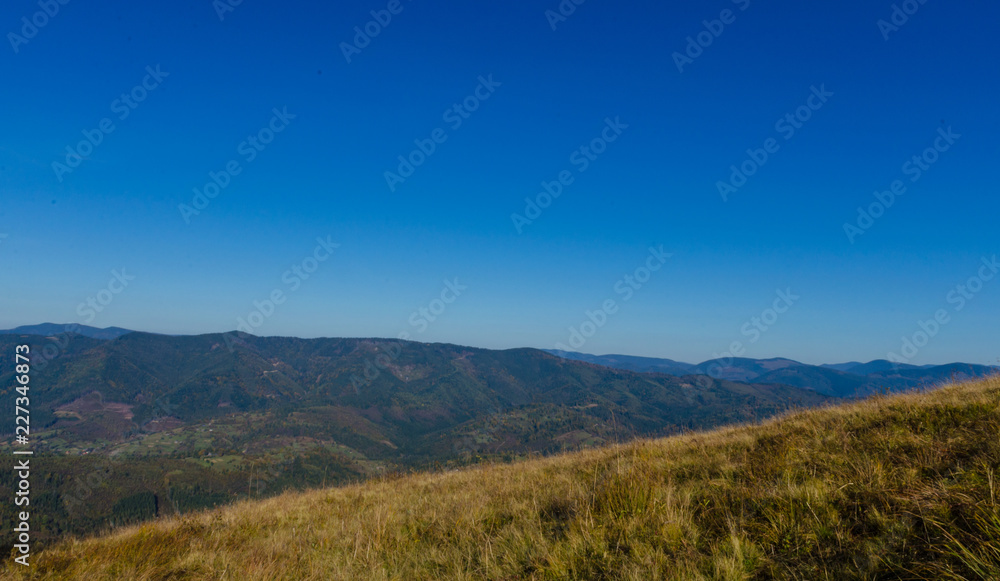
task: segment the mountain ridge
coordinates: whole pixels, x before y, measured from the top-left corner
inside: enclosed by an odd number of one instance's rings
[[[111,340],[134,331],[118,327],[98,328],[74,323],[66,324],[44,323],[35,325],[26,325],[6,330],[0,330],[0,335],[29,335],[52,336],[63,334],[75,334],[96,339]]]
[[[638,371],[659,369],[663,373],[678,376],[697,374],[734,381],[754,383],[778,383],[811,389],[836,397],[861,397],[884,390],[895,391],[925,387],[938,383],[955,379],[984,377],[996,372],[1000,367],[963,363],[920,366],[894,363],[884,360],[874,360],[867,363],[852,362],[843,364],[812,365],[785,358],[752,359],[748,358],[730,358],[710,360],[696,365],[667,359],[638,358],[616,355],[601,356],[548,350],[555,355],[614,368]]]
[[[108,340],[71,336],[0,335],[0,397],[14,398],[14,346],[27,343],[31,349],[31,430],[33,450],[51,477],[41,502],[53,520],[53,535],[88,533],[102,526],[191,511],[295,488],[368,479],[389,472],[439,465],[459,466],[489,459],[502,461],[704,429],[730,423],[755,422],[793,409],[820,406],[832,399],[815,391],[779,384],[748,384],[702,377],[677,377],[660,373],[643,374],[563,359],[536,349],[487,350],[456,345],[373,339],[310,339],[259,337],[239,333],[178,336],[133,332]],[[13,472],[0,472],[0,495],[13,493]],[[14,433],[10,414],[0,420],[3,433]],[[0,457],[11,458],[9,439],[0,443]],[[103,486],[80,485],[96,473]],[[10,517],[13,505],[0,505],[0,517]],[[11,542],[10,529],[0,532],[0,545]],[[45,350],[58,345],[52,357]]]
[[[804,366],[825,368],[837,371],[862,375],[892,371],[924,369],[957,365],[964,365],[1000,370],[1000,366],[985,365],[956,362],[940,364],[916,365],[892,362],[882,359],[873,360],[866,363],[855,361],[843,363],[805,364],[789,358],[777,357],[761,359],[745,358],[714,359],[695,364],[664,358],[618,354],[598,355],[552,349],[537,349],[570,360],[586,362],[613,368],[643,373],[650,372],[666,373],[670,375],[680,376],[705,372],[714,363],[724,368],[733,366],[722,362],[744,361],[760,363],[782,361]],[[129,333],[140,332],[119,327],[98,328],[74,323],[65,324],[43,323],[34,325],[23,325],[12,329],[0,330],[0,335],[26,335],[53,336],[63,334],[75,334],[95,339],[112,340]],[[350,339],[388,341],[393,339],[372,337],[318,337],[315,339]],[[206,335],[217,335],[221,333],[204,333],[189,335],[172,335],[179,337],[194,337]],[[220,334],[234,336],[237,332],[226,332]],[[522,348],[515,347],[496,351],[504,351]],[[461,346],[445,342],[439,344]],[[298,337],[275,337],[302,339]],[[157,335],[161,333],[144,332]],[[471,349],[480,348],[464,346]]]

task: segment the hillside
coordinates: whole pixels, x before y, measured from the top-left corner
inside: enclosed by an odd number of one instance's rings
[[[494,351],[450,345],[367,339],[302,339],[212,335],[179,337],[133,332],[105,342],[73,334],[58,339],[0,335],[0,395],[13,403],[13,345],[28,341],[35,356],[58,345],[57,355],[43,365],[33,365],[31,400],[32,449],[45,470],[45,485],[35,500],[48,520],[35,539],[45,544],[68,534],[86,534],[103,528],[276,494],[284,490],[361,481],[384,473],[441,466],[455,467],[493,459],[514,460],[532,454],[548,454],[765,418],[794,407],[810,407],[830,401],[814,391],[779,385],[754,385],[635,373],[566,360],[532,349]],[[10,437],[0,440],[0,496],[10,497],[18,481],[10,469]],[[11,547],[13,534],[9,528],[0,530],[0,551]],[[13,413],[0,418],[1,432],[13,433]],[[0,519],[13,518],[15,505],[0,502]]]
[[[827,400],[813,391],[785,386],[755,386],[725,381],[698,382],[661,374],[642,374],[569,361],[532,349],[495,351],[451,345],[368,339],[305,339],[212,335],[175,337],[134,332],[103,343],[80,337],[70,340],[63,354],[33,372],[35,381],[32,417],[38,445],[55,453],[74,452],[82,448],[105,448],[135,436],[247,414],[263,415],[288,435],[307,430],[325,432],[362,453],[408,462],[440,457],[439,448],[460,446],[472,453],[486,452],[516,435],[519,442],[535,441],[524,450],[557,451],[561,445],[553,438],[579,429],[601,439],[638,435],[657,435],[765,417],[793,406],[817,405]],[[12,344],[27,341],[42,353],[43,338],[0,337],[0,385],[13,386]],[[491,437],[476,437],[468,431],[477,423],[490,422]],[[218,442],[204,449],[217,455],[237,442]],[[542,423],[554,421],[573,430],[559,431]],[[278,435],[270,431],[258,435],[261,440]],[[524,427],[540,437],[527,439]]]
[[[519,463],[384,479],[359,485],[289,495],[122,530],[102,538],[69,542],[37,555],[32,572],[6,570],[1,579],[73,580],[132,579],[396,579],[419,580],[458,579],[726,579],[996,579],[1000,574],[1000,512],[997,476],[1000,460],[1000,378],[953,386],[929,393],[880,397],[853,404],[797,413],[765,424],[628,444]]]

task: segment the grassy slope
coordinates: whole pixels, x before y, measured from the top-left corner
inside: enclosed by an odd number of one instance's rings
[[[799,413],[766,424],[625,445],[509,465],[413,476],[281,497],[124,530],[103,538],[70,542],[38,555],[31,573],[4,571],[2,579],[341,579],[345,580],[530,579],[1000,579],[1000,512],[997,501],[1000,460],[1000,378],[920,394],[878,398],[851,405]]]

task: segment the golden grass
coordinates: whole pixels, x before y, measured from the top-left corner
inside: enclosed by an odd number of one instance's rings
[[[589,451],[509,465],[491,465],[455,472],[417,475],[279,497],[121,530],[100,538],[67,541],[36,556],[30,571],[8,565],[0,579],[77,580],[387,580],[594,580],[907,579],[1000,579],[1000,378],[951,386],[929,393],[879,397],[859,403],[797,413],[765,423]]]

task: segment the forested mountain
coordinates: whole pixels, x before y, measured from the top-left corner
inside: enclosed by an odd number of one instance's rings
[[[644,436],[658,436],[765,418],[792,408],[814,406],[830,400],[816,391],[783,385],[755,385],[703,378],[638,373],[567,360],[532,348],[499,351],[391,340],[263,338],[247,335],[170,336],[133,332],[105,341],[73,334],[53,336],[0,335],[0,395],[13,402],[15,345],[31,346],[31,440],[38,464],[45,466],[45,491],[34,500],[44,508],[51,536],[220,504],[242,497],[274,493],[288,487],[302,487],[356,480],[393,471],[570,450]],[[0,479],[0,494],[15,483],[6,472]],[[4,433],[13,433],[11,415],[3,418]]]

